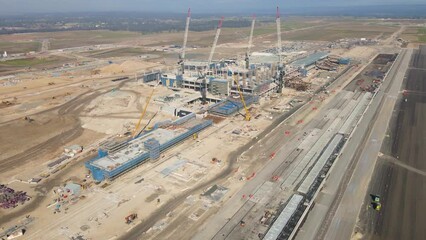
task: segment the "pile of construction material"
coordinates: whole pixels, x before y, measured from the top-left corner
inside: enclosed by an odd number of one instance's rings
[[[325,59],[321,61],[316,62],[316,66],[318,69],[330,71],[336,71],[339,65],[347,65],[350,63],[350,59],[348,58],[343,58],[339,56],[334,55],[330,55]]]
[[[285,83],[285,87],[294,89],[298,91],[306,91],[310,88],[311,84],[302,80],[303,79],[297,78],[293,78],[289,79],[286,79]]]
[[[26,192],[19,191],[15,191],[15,190],[4,185],[0,185],[0,207],[4,209],[14,208],[18,206],[18,204],[24,204],[25,202],[30,200],[30,196],[27,196]]]
[[[338,58],[336,58],[332,56],[333,57],[328,57],[328,58],[320,62],[317,62],[316,65],[317,68],[323,70],[332,71],[336,71],[339,64],[338,62]]]
[[[79,153],[81,153],[83,151],[83,147],[79,145],[71,145],[73,146],[69,146],[64,149],[64,152],[66,156],[68,156],[72,157]]]
[[[53,214],[61,212],[62,207],[65,211],[65,214],[68,209],[69,205],[74,204],[81,198],[84,198],[84,196],[80,196],[81,191],[82,187],[80,184],[70,182],[61,187],[55,188],[53,191],[55,195],[56,196],[52,205],[56,205],[55,206]]]
[[[9,80],[1,82],[0,85],[1,86],[14,86],[21,82],[21,80],[19,79],[9,79]]]

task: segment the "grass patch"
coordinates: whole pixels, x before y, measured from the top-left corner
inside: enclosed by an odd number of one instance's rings
[[[44,65],[54,63],[60,61],[58,60],[62,60],[62,58],[60,59],[56,57],[50,57],[46,58],[33,58],[17,59],[0,62],[0,66],[15,67],[31,67],[39,65]]]
[[[419,34],[426,34],[426,28],[419,28],[417,32]]]
[[[407,28],[403,33],[401,37],[403,39],[413,43],[425,43],[426,41],[426,28],[418,28],[410,27],[412,28]]]
[[[311,30],[306,30],[287,34],[282,36],[284,40],[294,40],[292,41],[300,40],[323,41],[332,41],[344,38],[360,38],[364,37],[369,38],[375,37],[380,34],[380,32],[372,31],[359,31],[343,30],[321,29],[309,29]]]
[[[86,52],[90,54],[87,56],[98,58],[106,58],[115,57],[132,56],[136,56],[144,54],[148,53],[147,52],[147,51],[140,48],[120,48],[122,49],[104,50],[99,50]]]
[[[1,41],[0,44],[0,50],[2,54],[6,50],[8,54],[21,53],[25,53],[33,51],[37,51],[40,49],[41,45],[41,43],[36,41],[28,42],[11,42]]]
[[[275,28],[273,27],[267,26],[269,27],[265,26],[260,28],[255,28],[253,32],[253,35],[256,36],[268,34],[276,33],[276,26]]]
[[[298,29],[303,28],[314,26],[315,26],[315,24],[311,24],[306,22],[294,21],[285,21],[281,23],[281,27],[282,31],[286,31]]]
[[[281,24],[281,30],[282,32],[300,29],[304,28],[311,27],[318,25],[320,25],[320,23],[312,23],[300,21],[282,21]],[[254,30],[253,35],[256,36],[276,33],[276,25],[274,22],[273,24],[269,24],[262,26],[256,26]]]
[[[426,35],[422,35],[418,36],[418,41],[424,43],[426,43]]]
[[[69,32],[57,33],[51,37],[50,46],[51,49],[58,49],[65,48],[76,47],[101,44],[116,43],[122,41],[139,38],[143,34],[135,32],[117,31],[71,31]]]

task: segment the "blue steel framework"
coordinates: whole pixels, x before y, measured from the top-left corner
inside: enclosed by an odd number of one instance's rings
[[[151,158],[151,157],[155,159],[159,157],[159,153],[177,144],[187,138],[209,126],[213,123],[211,120],[207,120],[189,129],[185,132],[181,134],[169,141],[163,144],[159,144],[157,140],[152,138],[145,142],[148,146],[149,151],[148,151],[129,161],[111,170],[102,169],[92,164],[97,160],[108,155],[108,153],[99,149],[98,156],[90,160],[85,163],[86,168],[90,170],[93,178],[97,181],[102,181],[106,179],[112,179],[125,172],[135,167],[141,163]],[[174,122],[174,125],[179,125],[185,122],[194,117],[194,115],[189,115],[184,118],[178,120]]]
[[[226,116],[230,115],[238,111],[244,107],[240,99],[236,100],[234,100],[230,98],[227,99],[211,106],[209,110],[208,111],[209,113],[217,115]],[[244,98],[247,106],[253,103],[258,101],[258,97],[257,96],[245,95]]]

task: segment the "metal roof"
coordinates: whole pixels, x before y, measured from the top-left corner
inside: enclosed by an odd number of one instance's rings
[[[295,212],[302,201],[303,199],[302,195],[294,194],[289,201],[286,206],[275,221],[263,239],[264,240],[276,240]]]
[[[300,186],[297,191],[303,194],[307,194],[309,191],[312,185],[325,165],[328,160],[332,155],[333,154],[340,143],[342,141],[343,137],[341,134],[337,134],[328,145],[324,152],[323,152],[314,166]]]
[[[313,64],[317,61],[323,59],[328,56],[328,53],[326,52],[318,52],[311,54],[301,59],[295,61],[290,64],[296,67],[304,67],[309,66]]]
[[[372,96],[372,94],[368,92],[362,96],[362,97],[360,101],[358,101],[358,103],[355,108],[345,122],[341,128],[340,127],[339,133],[344,134],[349,134],[352,128],[355,123],[356,118],[358,117],[365,108],[367,103]]]
[[[144,147],[144,142],[151,138],[155,138],[161,145],[171,140],[177,136],[183,131],[186,131],[186,129],[180,129],[172,130],[159,128],[149,133],[138,138],[134,139],[130,141],[128,146],[114,153],[102,158],[98,159],[92,163],[92,165],[105,170],[109,170],[113,169],[117,166],[122,165],[134,159],[143,154],[148,152],[149,150]]]
[[[317,140],[313,146],[298,164],[282,184],[283,188],[293,187],[299,183],[307,173],[311,166],[315,163],[319,156],[322,151],[326,146],[335,133],[339,125],[341,120],[340,118],[336,118],[327,129]],[[331,114],[326,114],[329,116]]]

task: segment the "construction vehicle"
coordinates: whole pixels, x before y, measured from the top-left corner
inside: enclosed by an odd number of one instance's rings
[[[137,220],[137,214],[135,213],[133,213],[125,217],[125,223],[128,224],[132,223],[136,218]]]
[[[181,54],[180,53],[179,58],[178,65],[180,65],[180,74],[183,75],[184,73],[184,68],[185,54],[187,42],[188,36],[189,27],[191,16],[191,11],[189,7],[188,12],[188,13],[186,21],[184,37],[184,42],[183,42]]]
[[[377,202],[371,202],[371,205],[374,210],[379,211],[381,210],[381,205],[382,207],[381,203]]]
[[[245,63],[246,61],[246,69],[249,69],[250,67],[250,61],[249,63],[250,58],[250,54],[252,45],[252,41],[254,30],[255,25],[256,17],[257,16],[253,15],[252,23],[251,25],[251,29],[250,33],[248,46],[246,54]]]
[[[241,90],[239,85],[239,81],[237,80],[236,76],[232,70],[231,70],[233,77],[233,79],[235,83],[243,105],[245,112],[245,119],[246,121],[250,121],[251,119],[251,115],[249,110],[246,105],[243,94]]]
[[[281,55],[282,50],[281,31],[281,23],[280,16],[279,7],[277,7],[276,16],[277,36],[277,46],[278,64],[277,71],[275,76],[275,80],[278,86],[277,91],[277,93],[282,93],[282,92],[284,85],[284,74],[285,76],[284,67],[282,61],[282,53]]]
[[[381,198],[380,200],[380,196],[372,194],[370,194],[370,198],[371,197],[373,202],[380,202]]]
[[[381,202],[380,204],[381,199],[380,196],[374,194],[370,194],[370,196],[372,200],[371,205],[374,210],[379,211],[381,210]]]
[[[139,130],[141,122],[145,115],[149,104],[152,97],[154,93],[156,88],[159,84],[161,82],[158,82],[153,88],[151,93],[146,101],[145,107],[144,108],[133,132],[132,137],[133,138],[135,138],[139,136],[139,134],[146,128],[143,128],[140,132]]]
[[[209,56],[207,65],[205,70],[202,74],[201,72],[200,75],[198,79],[202,80],[202,85],[200,89],[202,98],[202,105],[207,104],[206,98],[207,94],[207,78],[206,80],[207,75],[207,71],[209,71],[212,61],[215,50],[221,31],[221,29],[224,17],[222,17],[219,22],[218,25],[214,40]]]
[[[222,17],[219,22],[216,33],[215,37],[210,54],[208,60],[208,65],[207,67],[209,68],[213,58],[214,52],[215,54],[215,49],[217,45],[218,40],[220,35],[223,22],[224,18],[225,17]]]

